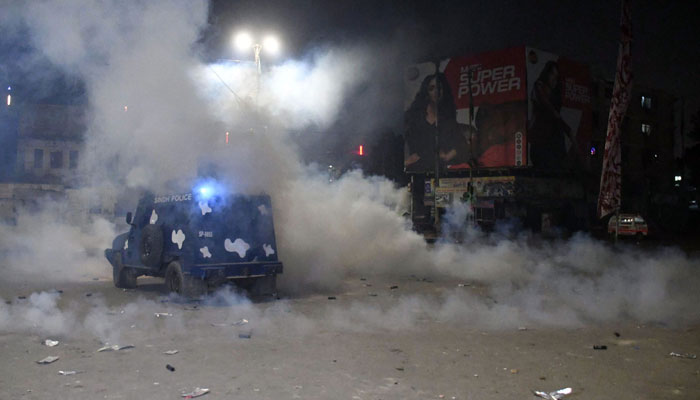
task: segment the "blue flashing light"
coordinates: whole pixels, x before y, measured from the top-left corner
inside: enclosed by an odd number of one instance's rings
[[[196,200],[200,201],[209,200],[216,197],[224,194],[227,190],[222,184],[212,179],[204,179],[206,180],[201,180],[194,185],[193,190]]]
[[[596,154],[596,149],[593,145],[590,150],[590,153],[592,156]]]

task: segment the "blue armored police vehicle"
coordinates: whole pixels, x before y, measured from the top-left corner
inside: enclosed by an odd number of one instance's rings
[[[129,232],[118,235],[113,241],[112,248],[105,250],[105,255],[113,267],[113,281],[117,288],[136,288],[138,275],[164,277],[167,288],[171,291],[187,297],[197,297],[206,293],[208,287],[231,280],[254,295],[274,294],[276,290],[276,275],[283,272],[283,266],[278,257],[273,223],[271,201],[268,195],[242,195],[217,193],[213,185],[204,184],[192,192],[157,195],[147,194],[141,198],[134,213],[128,212],[125,220],[130,226]]]

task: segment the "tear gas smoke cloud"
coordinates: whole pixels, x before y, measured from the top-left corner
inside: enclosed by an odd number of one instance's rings
[[[567,325],[629,317],[645,320],[698,320],[697,261],[672,250],[651,253],[609,248],[583,235],[570,240],[532,245],[532,237],[526,234],[509,239],[501,235],[484,236],[478,231],[467,231],[465,244],[439,243],[431,249],[401,215],[406,208],[406,193],[384,178],[368,178],[355,171],[332,183],[313,167],[303,166],[286,131],[309,123],[326,127],[345,117],[358,121],[360,129],[386,122],[387,110],[403,102],[382,92],[382,84],[394,81],[380,71],[396,71],[397,59],[383,47],[327,49],[303,61],[291,60],[272,69],[263,82],[259,115],[246,109],[247,73],[232,66],[229,84],[244,100],[238,104],[226,87],[215,88],[211,71],[198,59],[196,40],[206,23],[207,5],[204,1],[153,1],[133,2],[86,1],[80,2],[32,2],[20,10],[37,51],[69,72],[80,74],[87,84],[91,117],[86,137],[86,155],[79,165],[87,184],[119,193],[134,193],[124,187],[162,189],[169,180],[192,178],[201,159],[214,163],[231,189],[243,192],[266,191],[273,196],[280,257],[285,264],[284,287],[291,292],[337,289],[349,274],[417,274],[477,281],[490,285],[492,302],[455,292],[438,301],[410,297],[391,309],[379,310],[358,305],[332,318],[340,327],[360,317],[370,329],[390,323],[408,327],[427,311],[455,321],[476,321],[486,326],[505,326],[527,320]],[[14,228],[2,227],[3,243],[9,243],[3,263],[11,272],[29,264],[32,271],[45,272],[77,263],[78,278],[97,269],[109,271],[107,261],[79,257],[89,236],[107,248],[109,233],[100,222],[84,231],[42,216],[22,216]],[[110,325],[100,323],[100,314],[90,314],[98,336],[105,336]],[[262,122],[268,127],[251,135],[246,128]],[[465,208],[449,211],[458,220],[463,220]],[[223,146],[223,133],[230,130],[230,146]],[[455,222],[450,229],[455,232],[465,229]]]

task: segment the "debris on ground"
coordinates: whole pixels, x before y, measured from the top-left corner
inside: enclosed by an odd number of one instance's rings
[[[52,340],[50,339],[46,339],[43,344],[49,347],[53,347],[59,344],[59,341]]]
[[[366,278],[362,277],[359,279],[362,281],[366,281]]]
[[[74,371],[76,370],[67,371],[59,370],[58,373],[59,375],[66,376],[74,375],[85,372],[83,371]]]
[[[614,334],[616,337],[620,337],[622,335],[618,332],[614,332]]]
[[[241,326],[246,324],[250,322],[246,319],[241,319],[230,323],[211,323],[212,326],[219,327],[237,326]]]
[[[375,293],[368,293],[368,295],[372,297],[376,297],[378,295]]]
[[[594,345],[593,348],[595,350],[607,350],[607,345]]]
[[[460,283],[456,286],[461,287],[466,287],[471,286],[471,283]]]
[[[696,359],[697,357],[697,355],[689,353],[678,353],[672,352],[668,355],[675,357],[690,359]]]
[[[336,300],[336,297],[334,296],[328,296],[328,300]]]
[[[56,356],[48,356],[41,360],[37,361],[38,364],[49,364],[54,362],[60,358]]]
[[[168,355],[173,355],[178,353],[178,350],[169,350],[162,353]]]
[[[238,337],[244,339],[250,339],[252,335],[252,332],[242,332],[238,334]]]
[[[176,371],[175,370],[175,369],[172,365],[168,364],[166,364],[166,369],[172,372]]]
[[[200,306],[195,305],[193,306],[184,306],[184,309],[187,310],[193,311],[201,309],[198,307]]]
[[[92,295],[92,293],[86,293],[85,296],[87,297],[91,297]]]
[[[136,346],[130,345],[126,345],[122,346],[116,345],[107,345],[97,350],[97,352],[112,351],[117,351],[134,348]]]
[[[189,399],[201,396],[206,394],[210,392],[211,391],[207,388],[202,388],[196,387],[192,392],[188,393],[182,393],[181,397],[186,398],[184,399]]]
[[[398,286],[394,285],[395,286],[391,286],[390,289],[391,290],[399,289],[398,288]]]
[[[518,374],[519,372],[519,370],[517,369],[510,369],[510,373],[513,374]]]
[[[537,391],[533,391],[534,395],[549,400],[559,400],[563,398],[564,396],[572,393],[572,388],[569,387],[552,392],[546,393],[547,392]]]
[[[157,318],[166,317],[172,317],[173,315],[174,314],[163,312],[156,312],[155,315]]]
[[[520,331],[524,331],[528,330],[528,328],[524,326],[520,326],[522,327],[518,327],[519,332]]]

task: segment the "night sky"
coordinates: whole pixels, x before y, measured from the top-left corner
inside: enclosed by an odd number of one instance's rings
[[[396,50],[399,59],[377,61],[408,63],[452,56],[465,55],[523,45],[531,46],[590,64],[598,75],[612,79],[616,62],[619,33],[620,1],[597,0],[563,3],[555,0],[474,2],[470,1],[411,2],[407,1],[339,1],[301,0],[293,1],[213,0],[210,5],[209,25],[201,35],[201,51],[205,59],[235,58],[230,45],[231,34],[242,28],[275,33],[283,39],[284,52],[276,61],[292,58],[302,58],[319,49],[351,45],[388,46]],[[699,29],[700,1],[631,1],[634,36],[632,69],[639,84],[665,89],[678,96],[697,98],[700,85],[695,73],[700,63]],[[0,82],[25,81],[25,86],[33,84],[30,71],[23,71],[21,67],[26,64],[27,42],[6,34],[0,40]],[[62,90],[76,84],[74,77],[63,76]],[[6,1],[0,0],[0,8],[9,7]]]
[[[575,2],[546,1],[503,1],[485,2],[465,1],[415,2],[401,1],[345,1],[333,2],[313,0],[293,1],[236,1],[214,0],[210,10],[210,27],[203,39],[209,49],[209,57],[230,57],[229,38],[236,29],[256,27],[263,32],[274,32],[284,38],[286,57],[299,57],[319,47],[365,43],[375,45],[389,44],[399,49],[406,62],[470,54],[522,45],[528,45],[590,64],[599,75],[612,79],[616,62],[619,36],[620,2],[595,0]],[[700,63],[700,31],[696,19],[700,13],[700,2],[631,1],[634,36],[632,69],[639,84],[665,89],[679,96],[697,96],[700,86],[695,72]]]

